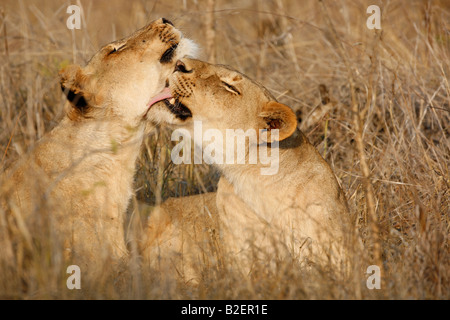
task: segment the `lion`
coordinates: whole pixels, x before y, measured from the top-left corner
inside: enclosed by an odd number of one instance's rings
[[[214,164],[222,174],[216,196],[216,206],[219,222],[212,228],[220,230],[219,243],[220,249],[236,268],[247,274],[251,272],[255,263],[271,264],[285,257],[300,259],[311,265],[340,267],[345,261],[346,237],[345,228],[350,225],[349,212],[345,196],[331,168],[305,136],[297,127],[297,119],[291,108],[278,102],[264,87],[228,66],[210,64],[202,61],[185,58],[178,61],[169,81],[172,98],[165,100],[167,107],[161,105],[155,106],[149,121],[162,122],[187,131],[197,145],[202,145],[205,152],[208,147],[202,139],[212,129],[228,139],[227,130],[239,130],[246,133],[254,131],[257,140],[252,142],[249,135],[242,152],[235,146],[203,153],[204,161],[216,160]],[[190,201],[177,200],[185,206],[170,215],[171,207],[162,204],[157,215],[149,219],[149,232],[160,244],[180,248],[183,241],[177,237],[164,235],[164,230],[181,227],[189,221],[196,221],[195,217],[185,218],[197,212],[195,208],[186,204]],[[274,155],[275,172],[269,172],[273,165],[266,162],[249,163],[253,151]],[[235,162],[229,163],[223,159],[234,155]],[[195,132],[197,123],[201,123],[201,134]],[[199,257],[201,251],[195,247],[193,255]],[[157,225],[163,226],[156,234]],[[184,117],[178,116],[182,109]]]
[[[85,67],[71,65],[60,71],[61,87],[70,104],[69,110],[57,126],[37,142],[30,154],[17,165],[6,171],[1,193],[10,195],[4,206],[10,209],[9,223],[17,225],[20,230],[24,226],[28,228],[48,218],[51,226],[62,240],[68,261],[80,267],[82,272],[92,270],[106,262],[118,263],[127,253],[123,224],[128,204],[133,193],[132,187],[136,161],[149,123],[145,120],[155,104],[170,96],[167,79],[173,71],[176,61],[185,56],[195,56],[197,48],[194,42],[184,37],[169,20],[162,18],[150,23],[126,38],[107,44],[92,57]]]
[[[143,265],[158,274],[162,281],[176,281],[180,278],[190,285],[197,285],[204,270],[217,270],[222,263],[221,240],[219,236],[220,231],[216,203],[216,192],[200,194],[183,197],[171,197],[156,207],[140,202],[137,211],[142,215],[148,216],[147,229],[140,241],[140,253],[143,259]]]

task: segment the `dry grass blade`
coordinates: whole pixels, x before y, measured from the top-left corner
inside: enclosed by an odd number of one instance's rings
[[[347,70],[348,79],[350,88],[352,117],[355,136],[356,146],[358,154],[360,166],[363,175],[364,187],[368,213],[370,218],[369,222],[373,244],[373,249],[374,263],[380,267],[383,266],[381,254],[380,236],[380,232],[378,224],[379,220],[376,211],[375,199],[373,187],[371,181],[371,173],[365,153],[365,147],[363,137],[363,124],[361,114],[362,112],[356,99],[355,74],[345,50],[343,43],[339,38],[325,6],[323,0],[319,0],[325,17],[326,17],[327,23],[331,30],[336,44],[336,46],[341,58],[344,62]],[[366,110],[368,109],[367,107],[371,105],[372,99],[372,78],[371,78],[367,95]],[[376,66],[376,53],[372,57],[372,66]]]

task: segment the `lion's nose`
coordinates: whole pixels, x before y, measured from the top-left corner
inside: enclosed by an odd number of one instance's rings
[[[169,20],[165,18],[162,18],[162,21],[164,24],[168,24],[174,26],[172,22]]]
[[[175,65],[175,72],[187,73],[191,73],[192,71],[193,70],[188,70],[184,62],[180,60],[178,60]]]

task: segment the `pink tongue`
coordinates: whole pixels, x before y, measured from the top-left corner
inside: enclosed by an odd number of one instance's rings
[[[149,108],[154,104],[160,101],[167,99],[171,99],[172,97],[170,90],[167,86],[164,90],[151,99],[149,103],[148,104]]]

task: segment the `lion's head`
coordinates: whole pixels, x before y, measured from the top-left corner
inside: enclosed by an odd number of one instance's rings
[[[165,106],[160,104],[153,109],[149,119],[155,122],[163,122],[192,129],[194,121],[201,121],[203,130],[216,129],[224,132],[228,129],[243,130],[254,129],[257,133],[261,130],[267,134],[262,139],[268,142],[273,141],[270,130],[279,129],[279,136],[277,140],[281,141],[293,134],[297,127],[296,117],[291,108],[276,101],[274,97],[262,86],[240,73],[227,66],[210,64],[199,60],[185,58],[178,61],[173,72],[169,78],[169,82],[172,98],[165,100]]]
[[[65,68],[60,72],[62,89],[73,106],[69,113],[69,117],[73,120],[88,118],[108,117],[110,115],[118,116],[131,126],[136,125],[144,118],[150,106],[171,95],[166,87],[168,77],[173,71],[175,62],[183,56],[196,54],[196,46],[191,40],[184,38],[181,32],[175,28],[171,22],[163,18],[152,22],[128,37],[106,45],[94,55],[85,67],[71,65]]]

